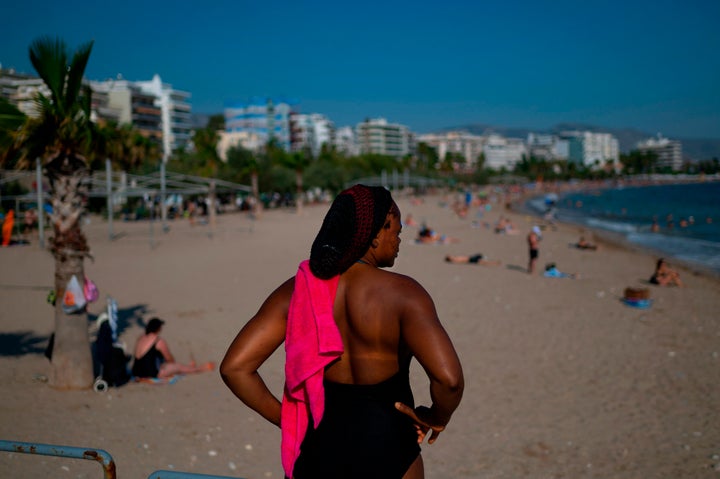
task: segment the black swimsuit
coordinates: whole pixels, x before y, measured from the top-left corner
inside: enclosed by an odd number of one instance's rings
[[[293,474],[295,479],[326,479],[348,478],[400,479],[420,453],[416,431],[411,419],[395,409],[394,403],[400,401],[413,408],[414,402],[409,382],[409,374],[406,368],[383,382],[372,385],[343,384],[324,381],[325,395],[325,411],[317,430],[313,429],[311,421],[301,447],[301,452],[295,464]]]
[[[155,348],[157,340],[156,340],[148,351],[140,358],[135,358],[132,370],[132,375],[135,377],[144,378],[149,377],[153,378],[158,376],[159,368],[164,360],[162,353]]]

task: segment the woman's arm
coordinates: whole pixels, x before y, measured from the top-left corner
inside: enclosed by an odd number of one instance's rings
[[[291,278],[275,290],[265,301],[257,313],[240,331],[230,346],[220,366],[220,373],[223,380],[232,392],[244,403],[272,423],[279,426],[281,414],[281,403],[269,390],[258,372],[260,367],[284,341],[286,329],[288,309],[294,286],[294,278]]]
[[[419,407],[414,410],[398,406],[398,409],[413,417],[422,433],[420,437],[421,442],[429,428],[433,430],[429,443],[433,442],[449,421],[453,413],[460,403],[464,388],[464,380],[461,364],[451,340],[439,321],[434,304],[428,293],[416,281],[410,280],[401,288],[403,293],[396,295],[402,299],[401,330],[402,338],[427,374],[430,382],[431,408]]]
[[[170,353],[169,347],[167,343],[163,338],[159,338],[156,344],[157,350],[160,351],[164,358],[167,363],[174,363],[175,359],[171,352]]]

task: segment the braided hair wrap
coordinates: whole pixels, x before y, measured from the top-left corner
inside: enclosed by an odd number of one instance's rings
[[[334,200],[312,245],[309,263],[312,272],[317,278],[328,279],[342,273],[364,255],[384,224],[393,202],[390,192],[383,187],[357,184],[339,194]]]

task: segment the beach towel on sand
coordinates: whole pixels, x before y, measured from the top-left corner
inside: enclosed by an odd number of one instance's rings
[[[282,437],[281,452],[282,464],[287,477],[292,477],[294,464],[300,452],[300,448],[311,414],[315,428],[319,425],[324,411],[324,393],[323,380],[324,368],[343,353],[342,338],[333,316],[333,305],[339,280],[339,275],[327,280],[319,279],[312,274],[309,267],[309,261],[305,260],[300,265],[295,278],[295,285],[289,308],[285,343],[286,357],[285,371],[286,381],[283,396],[281,414]]]

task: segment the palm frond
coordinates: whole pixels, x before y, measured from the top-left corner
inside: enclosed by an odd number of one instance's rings
[[[6,132],[13,131],[20,127],[26,120],[27,116],[14,105],[10,103],[7,99],[0,97],[0,132]]]
[[[52,95],[52,99],[57,108],[64,112],[64,103],[59,102],[64,96],[67,65],[67,50],[64,41],[59,38],[54,38],[47,36],[43,36],[33,41],[30,46],[29,52],[31,61],[36,71],[51,91]]]
[[[78,47],[69,66],[67,73],[67,81],[65,93],[66,110],[75,103],[81,93],[84,74],[94,42],[90,41]]]

